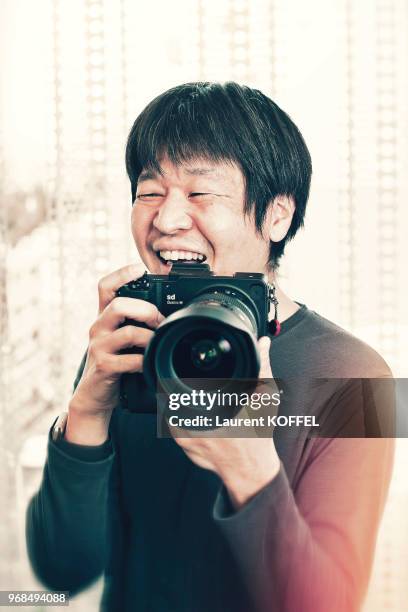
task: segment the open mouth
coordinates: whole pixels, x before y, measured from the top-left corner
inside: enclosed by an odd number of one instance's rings
[[[193,264],[202,263],[206,261],[206,255],[197,252],[177,250],[171,251],[160,250],[162,251],[156,252],[156,254],[161,262],[166,265],[173,265],[174,263]]]

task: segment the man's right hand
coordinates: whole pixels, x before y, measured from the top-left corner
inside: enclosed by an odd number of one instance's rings
[[[141,372],[143,368],[143,354],[120,354],[120,350],[135,346],[145,348],[153,335],[153,331],[164,318],[155,305],[143,300],[124,297],[116,297],[116,292],[122,285],[143,275],[145,268],[142,263],[124,267],[102,278],[98,284],[99,300],[99,316],[90,328],[87,357],[83,373],[69,404],[68,419],[65,436],[68,442],[86,445],[98,445],[107,440],[110,417],[119,400],[120,376],[126,372]],[[120,326],[127,318],[146,324],[151,329],[130,325]]]

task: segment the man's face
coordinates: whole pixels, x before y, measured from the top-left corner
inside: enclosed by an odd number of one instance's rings
[[[237,272],[267,272],[267,263],[269,252],[269,240],[256,233],[253,219],[244,215],[245,185],[241,170],[235,165],[224,163],[216,163],[205,159],[193,160],[182,165],[175,166],[166,157],[160,160],[163,175],[143,170],[139,177],[135,201],[132,211],[132,233],[141,258],[151,273],[167,274],[172,266],[165,262],[183,259],[205,261],[216,275],[231,275]]]

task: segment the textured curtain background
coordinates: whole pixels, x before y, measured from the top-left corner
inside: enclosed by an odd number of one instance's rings
[[[172,85],[194,80],[236,80],[262,89],[290,114],[303,133],[313,155],[314,175],[306,227],[290,247],[281,269],[281,284],[292,297],[331,319],[373,345],[388,361],[396,376],[408,377],[407,268],[408,190],[408,4],[406,0],[190,0],[137,2],[130,0],[0,0],[0,199],[0,485],[1,589],[35,587],[26,559],[22,527],[26,501],[38,484],[44,459],[45,436],[53,419],[67,404],[75,372],[86,346],[88,329],[95,316],[98,278],[138,257],[129,235],[130,191],[124,168],[125,138],[135,117],[152,97]],[[404,463],[408,458],[407,444],[399,440],[394,477],[381,531],[366,611],[408,611],[408,484]],[[79,599],[72,609],[93,609],[100,585]]]

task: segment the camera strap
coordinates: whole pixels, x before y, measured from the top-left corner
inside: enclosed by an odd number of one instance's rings
[[[274,308],[274,317],[269,323],[269,329],[272,335],[275,336],[279,335],[281,329],[281,325],[278,319],[278,307],[279,303],[276,294],[276,288],[274,284],[268,283],[269,289],[269,300],[270,304],[273,304]]]

